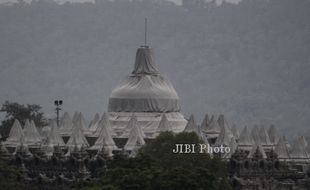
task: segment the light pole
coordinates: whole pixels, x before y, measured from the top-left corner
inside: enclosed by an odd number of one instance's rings
[[[55,110],[56,110],[57,118],[57,125],[59,128],[59,111],[61,110],[60,106],[64,103],[63,102],[62,100],[55,100],[54,103],[56,107]]]

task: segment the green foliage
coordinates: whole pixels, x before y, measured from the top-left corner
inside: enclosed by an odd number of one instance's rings
[[[95,189],[100,188],[108,190],[171,190],[175,189],[182,190],[201,190],[205,189],[212,190],[227,190],[231,189],[230,185],[226,179],[226,165],[219,158],[212,158],[207,154],[193,153],[195,154],[174,154],[172,151],[177,143],[186,143],[195,144],[202,143],[195,133],[184,133],[174,134],[170,132],[165,132],[160,134],[157,138],[150,142],[141,149],[136,157],[130,158],[124,155],[115,155],[112,161],[108,163],[108,170],[102,173],[100,180],[94,184],[87,185],[87,189]],[[81,183],[80,185],[73,188],[81,187]]]
[[[0,128],[1,136],[5,139],[9,134],[10,129],[15,119],[18,119],[21,123],[23,125],[27,119],[33,120],[38,127],[40,127],[46,125],[46,120],[44,117],[44,113],[39,110],[41,110],[41,106],[33,104],[29,104],[25,105],[19,104],[20,103],[6,101],[2,106],[0,110],[1,112],[5,112],[6,113],[5,120],[2,121]]]
[[[17,168],[8,164],[7,162],[0,159],[0,189],[7,190],[33,190],[38,189],[26,183],[23,180],[22,174],[19,172]]]
[[[201,144],[203,143],[198,137],[195,133],[181,133],[174,135],[169,132],[165,132],[160,135],[153,141],[148,144],[148,145],[141,149],[140,153],[145,154],[154,159],[155,163],[164,168],[173,168],[181,166],[187,168],[198,166],[206,166],[210,162],[210,158],[208,154],[201,154],[197,152],[193,154],[175,154],[171,151],[175,148],[175,144]]]

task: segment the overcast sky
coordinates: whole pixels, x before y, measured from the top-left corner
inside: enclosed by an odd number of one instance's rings
[[[96,0],[56,0],[54,1],[60,2],[64,2],[68,1],[73,2],[93,2]],[[233,3],[237,3],[241,1],[242,0],[217,0],[218,3],[220,3],[224,1]],[[0,0],[0,3],[15,2],[17,2],[17,0]],[[181,0],[167,0],[170,1],[177,3],[175,4],[179,4],[183,1]],[[25,0],[26,2],[30,2],[32,0]],[[210,0],[206,0],[204,1],[208,1]]]
[[[236,6],[228,6],[224,9],[216,7],[211,11],[205,11],[162,4],[153,5],[140,3],[130,6],[120,3],[114,4],[82,5],[54,6],[50,9],[47,3],[40,6],[16,6],[9,9],[1,6],[0,17],[0,34],[1,38],[0,49],[0,85],[1,89],[0,104],[7,100],[24,104],[40,104],[49,119],[55,117],[53,100],[61,98],[65,102],[63,110],[68,112],[81,111],[89,121],[97,111],[101,113],[107,110],[108,102],[111,92],[123,77],[130,73],[134,62],[135,50],[143,40],[144,18],[149,18],[149,43],[155,50],[156,62],[160,71],[170,79],[180,97],[182,113],[187,117],[192,113],[200,123],[205,113],[214,114],[224,114],[231,123],[235,123],[240,127],[257,124],[267,126],[272,123],[279,127],[281,131],[289,134],[304,133],[309,134],[310,112],[310,67],[309,42],[310,24],[308,20],[310,16],[310,4],[308,0],[274,0],[270,1],[255,0]]]

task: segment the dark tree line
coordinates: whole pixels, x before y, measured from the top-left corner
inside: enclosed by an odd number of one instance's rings
[[[33,120],[37,127],[41,127],[45,126],[47,121],[45,117],[44,118],[44,114],[41,110],[41,106],[40,105],[32,104],[23,105],[15,102],[12,102],[6,101],[2,106],[0,110],[1,112],[5,112],[5,119],[1,122],[0,129],[1,135],[3,139],[7,138],[9,135],[10,130],[13,124],[15,119],[19,120],[22,126],[24,125],[26,120]]]
[[[122,190],[170,190],[174,189],[183,190],[231,190],[231,185],[227,178],[227,171],[226,164],[217,158],[210,158],[210,156],[206,154],[193,153],[189,154],[175,154],[171,152],[175,148],[175,144],[184,143],[195,144],[202,143],[195,133],[184,133],[174,134],[170,132],[165,132],[161,134],[154,140],[148,143],[141,149],[136,157],[132,158],[122,155],[116,155],[108,164],[108,169],[103,169],[99,181],[93,182],[87,182],[77,183],[72,186],[71,189],[83,189]]]

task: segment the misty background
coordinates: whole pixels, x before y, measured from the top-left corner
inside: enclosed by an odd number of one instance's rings
[[[64,102],[63,111],[73,112],[81,110],[89,121],[96,112],[100,113],[107,111],[108,99],[111,92],[121,79],[132,71],[134,63],[136,49],[144,43],[144,18],[148,17],[148,44],[155,50],[155,60],[161,73],[168,77],[179,94],[182,112],[187,118],[192,112],[200,123],[205,113],[214,114],[225,114],[229,122],[235,123],[240,127],[247,125],[251,128],[254,124],[275,125],[285,134],[310,134],[310,21],[310,0],[244,0],[238,3],[222,3],[211,1],[198,0],[184,1],[182,6],[163,0],[116,0],[112,2],[107,0],[98,0],[94,3],[68,3],[58,4],[50,0],[38,0],[29,4],[24,2],[0,4],[0,104],[7,100],[27,104],[40,104],[48,117],[55,117],[53,101],[61,98]]]

